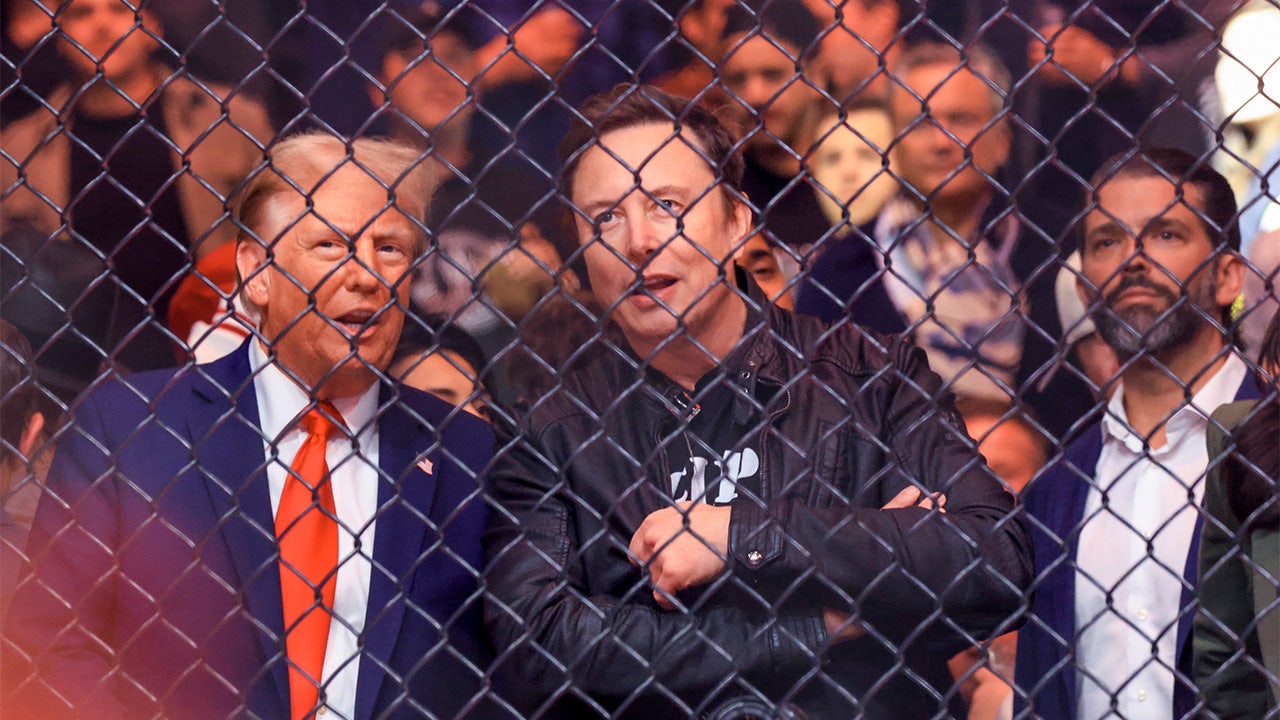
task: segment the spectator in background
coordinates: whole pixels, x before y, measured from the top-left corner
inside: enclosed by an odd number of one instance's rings
[[[1092,176],[1106,158],[1139,145],[1178,147],[1199,156],[1210,149],[1221,117],[1211,100],[1217,31],[1239,4],[1241,0],[1184,0],[1168,4],[1127,0],[1038,0],[1024,19],[1036,32],[1027,42],[1028,77],[1020,85],[1012,106],[1035,132],[1025,134],[1019,166],[1028,193],[1038,197],[1072,197],[1087,189],[1083,181]]]
[[[0,320],[0,417],[4,418],[0,425],[0,623],[5,618],[9,599],[15,587],[19,569],[25,562],[25,542],[52,453],[47,444],[46,418],[40,410],[40,395],[32,375],[30,346],[26,338],[10,323]]]
[[[486,385],[481,374],[487,367],[487,362],[479,343],[462,329],[447,323],[447,318],[433,317],[421,320],[413,319],[407,322],[387,371],[389,376],[408,386],[431,394],[455,406],[461,407],[473,414],[487,419],[491,416]]]
[[[0,136],[5,156],[0,161],[2,227],[7,245],[26,266],[47,268],[50,286],[25,288],[25,299],[6,304],[6,317],[31,336],[43,384],[69,399],[94,380],[103,364],[134,371],[173,365],[173,341],[157,319],[165,317],[172,292],[191,258],[204,256],[234,238],[236,228],[226,215],[225,203],[233,188],[264,158],[261,147],[272,136],[263,109],[229,88],[198,82],[165,64],[159,19],[144,3],[139,9],[124,0],[72,0],[61,5],[48,4],[57,28],[58,45],[72,72],[44,106],[4,126]],[[24,327],[32,303],[43,303],[45,294],[70,307],[53,327]]]
[[[722,86],[717,81],[717,75],[726,50],[724,31],[730,9],[737,0],[663,0],[659,3],[675,20],[680,32],[678,38],[667,47],[673,68],[669,72],[653,81],[653,85],[673,95],[697,100],[712,108],[717,108],[729,101]]]
[[[1252,353],[1258,348],[1270,318],[1280,309],[1280,186],[1280,69],[1271,41],[1280,31],[1280,10],[1273,3],[1249,1],[1222,29],[1222,48],[1216,70],[1217,90],[1227,123],[1223,130],[1222,150],[1215,155],[1215,166],[1231,181],[1241,212],[1242,253],[1248,261],[1240,331],[1247,350]]]
[[[1243,275],[1235,203],[1227,180],[1193,156],[1179,150],[1151,149],[1115,157],[1091,180],[1095,190],[1082,226],[1082,271],[1077,284],[1101,336],[1117,354],[1122,372],[1104,415],[1068,446],[1063,456],[1024,491],[1024,508],[1035,543],[1037,586],[1029,621],[1019,633],[1017,678],[1019,703],[1047,720],[1094,720],[1118,716],[1187,717],[1197,701],[1190,683],[1190,632],[1194,613],[1201,498],[1208,459],[1204,440],[1210,413],[1225,402],[1257,396],[1257,387],[1229,340],[1230,308],[1241,291]]]
[[[897,138],[888,109],[883,102],[873,99],[856,100],[845,108],[829,108],[819,116],[817,139],[812,151],[806,158],[806,165],[826,219],[842,235],[856,230],[876,217],[895,192],[897,183],[887,163],[890,148]]]
[[[1048,461],[1050,445],[1045,434],[1036,427],[1037,422],[1024,413],[999,403],[967,401],[958,405],[968,435],[975,442],[989,469],[1017,496]],[[953,658],[949,665],[968,707],[965,720],[995,720],[1012,717],[1014,669],[1017,645],[1016,633],[1008,633],[990,641],[982,648],[971,648]]]
[[[833,248],[813,265],[799,307],[829,321],[850,316],[854,322],[875,325],[878,319],[866,316],[866,299],[880,282],[916,342],[928,351],[931,365],[959,396],[1006,403],[1019,396],[1020,379],[1031,373],[1023,367],[1025,342],[1037,341],[1037,351],[1026,358],[1032,369],[1051,356],[1052,346],[1043,338],[1057,327],[1051,269],[1057,256],[1054,232],[1038,226],[1025,205],[1016,208],[997,176],[1008,157],[1011,142],[1003,105],[1010,79],[994,56],[978,45],[964,54],[948,45],[928,43],[910,47],[897,58],[889,104],[898,138],[893,148],[893,166],[904,186],[868,228],[868,234],[853,233],[842,242],[851,249]],[[883,271],[873,283],[850,283],[848,277],[867,277],[866,265],[868,236],[876,245],[870,257],[883,265]]]
[[[825,221],[816,194],[802,173],[802,159],[810,150],[816,138],[818,117],[822,110],[825,80],[814,62],[818,52],[819,25],[802,0],[772,0],[753,9],[738,4],[730,8],[724,30],[725,57],[721,65],[721,80],[731,99],[730,106],[744,130],[746,168],[742,189],[757,215],[757,223],[797,258],[823,239],[832,228]],[[792,262],[789,274],[793,276],[796,264]]]
[[[815,63],[826,83],[824,87],[836,104],[846,104],[868,96],[875,98],[883,97],[892,78],[881,69],[893,65],[903,43],[894,41],[900,27],[902,11],[898,0],[851,0],[837,4],[826,0],[805,0],[805,5],[820,23],[822,30],[819,53]]]
[[[1206,482],[1205,511],[1199,558],[1199,611],[1194,624],[1194,677],[1211,713],[1220,718],[1263,718],[1280,703],[1280,559],[1280,425],[1280,312],[1273,315],[1259,352],[1260,386],[1265,387],[1263,400],[1232,402],[1214,411],[1206,434],[1210,465]]]
[[[796,310],[832,322],[847,316],[860,326],[888,334],[902,334],[908,326],[885,290],[883,252],[868,236],[874,229],[870,224],[896,192],[898,181],[884,165],[888,149],[895,141],[895,133],[886,106],[874,100],[862,100],[847,110],[824,112],[818,142],[808,159],[809,173],[825,218],[832,228],[831,235],[810,258],[811,274],[796,287]]]

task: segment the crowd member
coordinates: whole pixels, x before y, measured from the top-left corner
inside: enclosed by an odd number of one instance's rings
[[[876,277],[918,344],[928,351],[931,365],[960,396],[1006,403],[1017,395],[1025,342],[1040,337],[1041,328],[1055,329],[1051,277],[1046,292],[1024,292],[1055,258],[1054,231],[1033,225],[1026,212],[1019,212],[996,177],[1011,150],[1009,131],[1003,111],[1009,78],[995,57],[979,46],[968,49],[965,56],[948,45],[928,43],[913,46],[898,57],[889,104],[898,138],[893,148],[893,167],[904,185],[900,194],[886,205],[868,229],[879,250],[868,258],[865,236],[856,232],[842,242],[854,250],[833,249],[813,264],[809,283],[803,286],[800,308],[828,321],[853,315],[853,321],[874,324],[878,320],[860,316],[874,287],[868,287],[866,264],[872,259],[884,266]],[[1035,363],[1051,354],[1047,346],[1027,360]]]
[[[1020,166],[1028,192],[1038,197],[1071,197],[1081,192],[1083,179],[1090,177],[1110,155],[1131,149],[1136,144],[1178,147],[1198,155],[1211,149],[1219,116],[1211,100],[1216,31],[1240,4],[1239,0],[1197,0],[1159,5],[1128,0],[1090,0],[1086,5],[1070,0],[1032,0],[1021,17],[1035,31],[1026,42],[1028,73],[1018,91],[1014,106],[1030,127]]]
[[[1193,617],[1201,502],[1207,461],[1205,435],[1210,413],[1225,402],[1255,396],[1258,390],[1228,338],[1229,309],[1240,292],[1243,273],[1234,198],[1224,178],[1184,151],[1153,148],[1119,156],[1105,164],[1091,182],[1095,188],[1083,225],[1080,289],[1099,332],[1120,358],[1121,377],[1100,421],[1083,432],[1024,493],[1024,509],[1035,543],[1037,587],[1028,622],[1019,634],[1017,674],[1020,701],[1043,718],[1090,720],[1106,717],[1186,717],[1196,703],[1190,681],[1190,632]]]
[[[822,0],[805,0],[805,5],[819,21],[823,29],[817,63],[827,84],[826,89],[837,104],[844,104],[865,96],[882,97],[891,78],[881,69],[892,65],[902,45],[894,42],[900,26],[902,10],[897,0],[858,0],[837,4]]]
[[[654,80],[652,84],[673,95],[697,99],[711,107],[719,107],[727,101],[723,88],[716,82],[718,69],[726,50],[724,31],[729,9],[735,5],[734,0],[662,0],[659,4],[675,21],[679,29],[678,39],[670,44],[667,51],[671,59],[672,69],[666,74]]]
[[[431,317],[407,322],[388,369],[389,376],[406,385],[433,395],[480,417],[489,418],[488,393],[481,373],[487,368],[487,362],[479,343],[463,330],[447,323],[447,318]]]
[[[0,426],[0,550],[0,622],[6,616],[9,599],[15,586],[19,569],[24,563],[25,542],[43,479],[47,473],[50,450],[46,447],[48,436],[45,417],[40,409],[39,394],[31,372],[31,348],[26,338],[11,324],[0,319],[0,414],[5,420]]]
[[[256,334],[233,354],[212,364],[135,375],[100,385],[78,405],[73,427],[63,434],[31,535],[32,579],[19,585],[5,633],[6,707],[47,717],[82,716],[220,718],[241,714],[300,720],[318,713],[350,718],[452,716],[479,693],[484,665],[479,608],[474,606],[485,511],[479,474],[489,460],[493,438],[486,424],[426,394],[380,382],[400,334],[408,290],[404,278],[426,241],[420,220],[429,186],[413,149],[387,142],[316,134],[291,137],[272,146],[269,166],[251,177],[239,198],[237,259],[244,297],[261,317]]]
[[[1000,403],[967,401],[958,404],[967,434],[972,438],[990,470],[1016,496],[1046,464],[1049,454],[1049,445],[1045,435],[1027,414]],[[1016,633],[1007,633],[991,640],[982,648],[971,648],[953,658],[949,663],[953,675],[957,680],[960,693],[967,705],[966,720],[994,720],[1012,718],[1014,664],[1017,646]]]
[[[903,334],[908,327],[888,295],[883,282],[883,252],[868,235],[866,224],[874,219],[893,195],[897,183],[892,173],[884,167],[884,159],[896,136],[886,107],[877,101],[862,101],[850,107],[843,121],[839,111],[827,112],[818,126],[825,128],[808,160],[809,170],[825,219],[834,230],[811,257],[812,277],[822,283],[821,287],[801,281],[795,293],[797,311],[832,322],[846,314],[863,327],[887,334]]]
[[[854,231],[877,216],[885,204],[895,193],[896,182],[886,163],[890,147],[897,138],[887,106],[877,100],[858,100],[843,109],[832,107],[819,116],[817,141],[807,159],[807,167],[825,217],[832,226],[840,228],[841,234]]]
[[[52,295],[77,308],[63,313],[53,327],[26,327],[29,305],[10,303],[5,316],[31,336],[43,371],[42,381],[69,399],[88,385],[105,363],[130,371],[173,365],[173,343],[157,318],[164,319],[174,286],[192,256],[200,257],[233,238],[236,230],[225,213],[225,201],[239,181],[262,160],[261,145],[271,137],[264,110],[238,92],[197,81],[167,66],[161,56],[161,24],[145,4],[137,8],[125,0],[72,0],[52,8],[60,50],[72,71],[43,106],[0,130],[3,231],[9,248],[11,238],[23,237],[35,241],[18,253],[25,264],[49,263],[55,254],[50,244],[74,249],[91,268],[50,267],[52,286],[33,291],[35,304]]]
[[[570,201],[596,299],[626,339],[570,373],[522,419],[491,472],[494,525],[486,535],[487,624],[498,646],[508,649],[495,673],[513,676],[514,704],[589,717],[733,716],[926,717],[941,713],[951,682],[944,661],[964,646],[1010,623],[1029,572],[1025,531],[1007,517],[1013,501],[977,458],[923,353],[897,341],[872,339],[850,324],[834,328],[771,306],[730,267],[729,259],[752,229],[750,209],[740,200],[741,163],[731,135],[710,113],[646,86],[621,86],[581,107],[582,123],[563,141],[563,195]]]
[[[1262,718],[1280,704],[1280,589],[1275,578],[1280,577],[1280,446],[1275,440],[1280,437],[1280,312],[1273,315],[1259,352],[1260,384],[1268,389],[1261,401],[1242,401],[1222,406],[1213,413],[1207,432],[1207,448],[1211,464],[1206,480],[1204,521],[1200,545],[1199,570],[1199,611],[1193,627],[1193,675],[1210,711],[1221,718]]]
[[[721,81],[731,97],[730,106],[745,132],[746,168],[742,188],[758,216],[759,225],[798,256],[823,239],[830,229],[819,207],[817,195],[803,177],[801,158],[808,153],[816,138],[817,118],[822,109],[824,80],[813,62],[817,55],[820,26],[801,0],[774,0],[753,11],[738,4],[729,9],[724,31],[724,41],[727,52],[721,65]]]
[[[963,55],[950,45],[924,42],[903,50],[892,70],[897,81],[891,87],[889,106],[897,135],[891,158],[901,191],[861,233],[829,249],[835,259],[847,254],[859,268],[867,267],[866,249],[855,247],[870,238],[880,250],[872,258],[882,264],[883,275],[856,285],[840,274],[841,262],[815,261],[811,283],[802,289],[799,307],[828,320],[850,315],[856,322],[877,305],[870,303],[882,287],[915,339],[929,351],[931,362],[960,396],[1027,403],[1054,436],[1064,437],[1093,403],[1077,376],[1045,372],[1056,359],[1056,340],[1061,334],[1054,298],[1054,278],[1068,215],[1054,204],[1011,192],[1000,178],[1010,149],[1009,126],[1003,110],[1009,79],[998,60],[982,45],[967,49]]]

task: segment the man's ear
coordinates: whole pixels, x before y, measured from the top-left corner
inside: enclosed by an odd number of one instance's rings
[[[1216,302],[1219,307],[1232,305],[1243,292],[1245,272],[1245,263],[1236,252],[1228,250],[1222,253],[1219,257],[1214,270],[1216,274]]]
[[[752,212],[747,203],[735,198],[731,200],[732,208],[730,220],[730,234],[734,240],[733,245],[735,252],[744,246],[753,229]]]
[[[267,258],[266,249],[255,239],[249,238],[237,241],[236,252],[236,267],[242,293],[250,306],[260,309],[266,307],[270,289],[270,274],[266,272]]]

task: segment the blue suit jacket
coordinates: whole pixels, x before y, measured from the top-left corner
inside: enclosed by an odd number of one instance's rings
[[[285,718],[289,707],[277,554],[265,468],[267,464],[246,347],[212,364],[133,376],[97,387],[79,407],[75,422],[62,437],[29,544],[32,572],[18,589],[5,635],[6,706],[48,717],[67,707],[79,717]],[[424,707],[446,718],[477,700],[487,660],[479,612],[480,535],[486,520],[482,474],[493,452],[493,435],[486,424],[418,391],[384,387],[380,396],[378,513],[356,700],[356,717],[422,717]],[[424,457],[433,463],[429,474],[419,464]]]
[[[1026,625],[1019,631],[1016,670],[1015,717],[1042,718],[1049,720],[1071,720],[1076,717],[1077,700],[1075,590],[1078,541],[1088,493],[1094,479],[1103,444],[1102,428],[1096,422],[1069,445],[1060,460],[1043,473],[1022,495],[1023,522],[1032,535],[1035,558],[1034,598]],[[1198,518],[1184,569],[1184,587],[1176,637],[1178,679],[1175,683],[1173,718],[1186,718],[1197,703],[1191,677],[1190,633],[1195,613],[1198,554],[1201,522]],[[1236,393],[1237,400],[1259,397],[1259,390],[1249,374]]]

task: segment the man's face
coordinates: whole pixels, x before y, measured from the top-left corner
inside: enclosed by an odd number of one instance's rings
[[[721,332],[741,332],[741,328],[722,328],[725,312],[737,298],[724,278],[724,271],[750,226],[750,210],[736,201],[730,207],[713,171],[689,136],[676,134],[672,125],[655,123],[608,132],[581,157],[572,182],[575,221],[593,289],[599,302],[607,308],[637,351],[653,347],[676,334],[683,323],[690,337],[703,342]]]
[[[892,176],[883,169],[883,153],[893,140],[893,130],[888,116],[879,109],[851,111],[845,123],[838,122],[820,136],[809,161],[811,175],[818,188],[818,197],[824,211],[833,222],[839,222],[847,208],[850,222],[856,225],[865,222],[875,215],[892,194],[895,186]]]
[[[984,175],[993,175],[1004,164],[1010,149],[1009,133],[1003,121],[994,122],[997,113],[992,101],[994,89],[970,70],[940,64],[922,66],[904,73],[900,80],[907,86],[893,88],[890,107],[899,139],[894,149],[894,164],[899,175],[919,193],[935,202],[965,202],[981,196],[990,186]],[[971,162],[966,159],[966,150],[972,153]]]
[[[1123,175],[1105,182],[1098,191],[1098,206],[1087,214],[1082,252],[1082,280],[1078,280],[1079,289],[1104,340],[1122,357],[1132,357],[1144,351],[1153,355],[1183,347],[1204,334],[1221,340],[1221,333],[1210,325],[1220,316],[1220,308],[1230,304],[1240,291],[1240,261],[1232,255],[1218,253],[1217,243],[1211,240],[1194,208],[1202,206],[1201,192],[1195,186],[1185,185],[1181,200],[1176,185],[1163,177],[1136,177]]]
[[[384,59],[380,82],[386,89],[387,97],[393,107],[424,130],[433,131],[447,121],[459,122],[469,115],[467,84],[473,79],[477,72],[475,56],[458,36],[443,31],[430,39],[430,53],[420,55],[392,51]],[[375,97],[375,104],[380,105],[382,99]]]
[[[390,374],[406,385],[431,394],[454,406],[460,406],[469,412],[481,417],[488,417],[483,399],[476,392],[480,390],[475,381],[478,372],[465,360],[455,353],[447,350],[439,350],[423,356],[405,358],[390,369]]]
[[[106,78],[119,80],[149,67],[151,54],[157,49],[159,43],[148,34],[148,30],[159,34],[159,25],[148,10],[138,12],[124,0],[71,0],[55,17],[64,37],[61,44],[62,53],[81,76],[91,76],[97,73],[99,63]]]
[[[350,161],[328,177],[312,195],[313,206],[309,211],[303,197],[292,191],[272,197],[259,236],[272,245],[274,257],[268,266],[264,248],[252,240],[242,242],[236,253],[248,300],[261,308],[260,328],[280,364],[320,398],[351,396],[365,390],[387,366],[400,335],[409,288],[406,278],[421,238],[416,224],[389,202],[386,187]]]
[[[772,144],[776,141],[790,146],[797,154],[807,151],[808,147],[801,147],[817,107],[819,95],[796,71],[796,56],[800,50],[784,45],[786,52],[766,38],[756,35],[743,39],[739,37],[731,38],[727,47],[731,49],[722,64],[721,76],[726,87],[739,102],[733,106],[742,113],[746,128],[754,127],[758,121],[749,113],[757,113],[764,131],[753,134],[748,142],[753,147]]]

